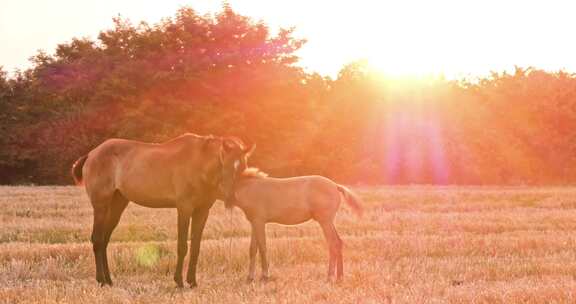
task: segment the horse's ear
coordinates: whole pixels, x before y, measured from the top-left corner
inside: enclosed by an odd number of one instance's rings
[[[256,147],[256,144],[254,143],[252,144],[244,150],[245,157],[250,157],[251,155],[254,151]]]
[[[228,151],[230,151],[238,148],[237,144],[232,140],[224,139],[223,144],[224,149]]]
[[[225,154],[224,147],[226,145],[221,145],[218,152],[219,160],[220,163],[223,167],[224,163],[224,152]]]

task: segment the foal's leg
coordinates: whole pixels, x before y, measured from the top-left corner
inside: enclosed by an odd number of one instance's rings
[[[256,220],[252,222],[252,230],[255,235],[256,241],[258,245],[258,250],[260,253],[262,272],[262,280],[269,280],[269,265],[266,254],[266,243],[265,226],[264,222]]]
[[[343,242],[339,236],[339,235],[335,228],[334,227],[334,231],[336,235],[337,241],[336,249],[337,267],[337,280],[341,280],[343,276],[343,252],[342,254],[343,246]]]
[[[105,282],[106,283],[111,286],[112,282],[108,265],[107,256],[107,248],[111,235],[113,231],[117,225],[123,212],[128,204],[128,200],[125,199],[121,194],[117,193],[114,197],[114,199],[111,205],[108,209],[106,221],[106,229],[104,237],[103,250],[103,266]]]
[[[178,209],[178,220],[177,253],[177,262],[175,271],[174,275],[174,279],[178,287],[183,287],[183,281],[182,274],[183,262],[188,250],[187,245],[187,240],[188,232],[190,224],[190,217],[189,213]]]
[[[187,275],[187,281],[190,285],[191,289],[197,286],[196,275],[196,271],[197,263],[199,255],[201,238],[209,213],[209,211],[213,204],[213,202],[195,209],[192,215],[191,245],[191,251],[188,270]]]
[[[342,278],[342,242],[337,233],[332,221],[328,221],[324,222],[319,222],[321,227],[328,244],[329,251],[330,257],[328,271],[328,279],[334,276],[336,263],[338,264],[338,279]]]
[[[256,264],[256,256],[258,249],[258,244],[256,239],[255,230],[256,229],[252,228],[251,235],[250,247],[249,256],[250,256],[249,273],[247,280],[249,282],[255,281],[254,280],[255,276]]]

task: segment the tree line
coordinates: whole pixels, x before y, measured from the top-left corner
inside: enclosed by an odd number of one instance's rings
[[[10,76],[0,68],[0,184],[65,184],[71,182],[68,172],[73,161],[106,139],[114,137],[160,142],[186,132],[202,134],[233,135],[258,145],[251,162],[274,176],[321,174],[344,183],[384,184],[566,184],[576,181],[576,78],[573,74],[518,67],[514,72],[499,72],[475,81],[432,79],[389,79],[360,60],[344,66],[334,79],[299,68],[297,52],[307,41],[294,37],[292,28],[273,33],[263,22],[256,22],[226,6],[214,16],[200,15],[191,8],[183,8],[157,24],[135,23],[116,17],[113,29],[102,31],[96,39],[77,38],[59,45],[53,55],[41,51],[32,58],[33,67]]]

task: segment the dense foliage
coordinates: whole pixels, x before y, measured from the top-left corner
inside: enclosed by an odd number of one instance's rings
[[[115,19],[115,28],[100,33],[97,40],[76,39],[58,46],[54,54],[39,53],[32,58],[34,67],[10,77],[0,69],[0,183],[70,183],[69,170],[71,163],[107,138],[117,137],[159,142],[186,132],[203,134],[236,135],[259,146],[252,162],[275,176],[322,174],[347,183],[442,183],[477,184],[570,183],[576,180],[575,136],[576,116],[576,76],[562,72],[553,73],[527,68],[517,68],[515,73],[498,73],[476,82],[459,82],[440,79],[387,79],[360,61],[344,66],[335,80],[297,68],[296,51],[306,42],[293,37],[291,29],[272,34],[265,24],[255,22],[225,6],[216,16],[201,16],[189,8],[183,8],[173,17],[154,25],[143,23],[135,25],[124,19]]]

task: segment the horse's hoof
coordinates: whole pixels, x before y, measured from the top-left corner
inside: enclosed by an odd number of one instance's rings
[[[191,282],[193,283],[190,283],[190,288],[193,289],[197,287],[199,285],[195,282]]]
[[[246,283],[250,284],[254,282],[254,278],[253,277],[249,277],[246,279]]]
[[[97,280],[98,283],[100,287],[104,287],[108,285],[108,286],[112,286],[112,282],[111,281],[103,280]]]
[[[275,281],[275,278],[270,276],[262,276],[260,280],[262,282],[267,283],[265,282],[270,282]]]

